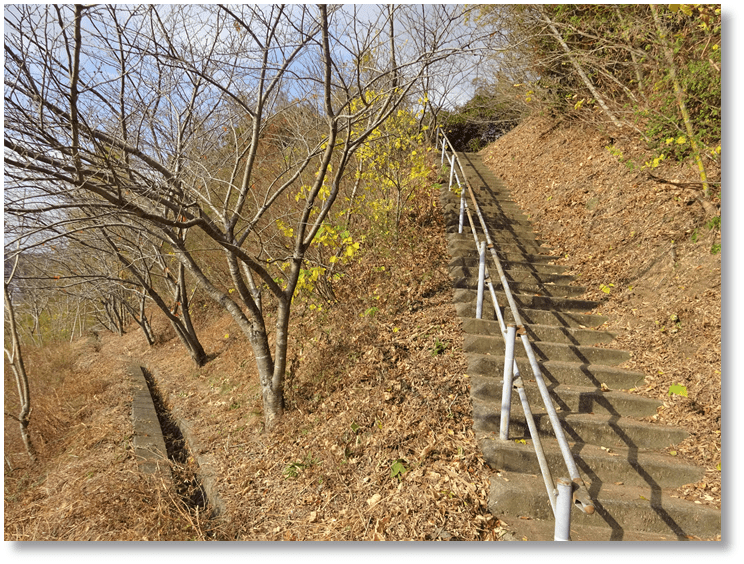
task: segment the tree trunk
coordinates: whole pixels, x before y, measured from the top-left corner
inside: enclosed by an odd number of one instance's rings
[[[568,56],[569,60],[579,75],[586,86],[590,91],[604,112],[616,127],[620,128],[621,124],[610,110],[597,90],[589,78],[575,59],[572,54],[570,49],[563,39],[550,18],[541,10],[541,14],[546,20],[553,36],[560,44]]]
[[[28,431],[29,420],[31,411],[30,393],[28,381],[19,340],[13,307],[8,290],[8,284],[4,283],[5,314],[7,319],[7,328],[10,334],[11,349],[5,348],[5,354],[12,367],[16,380],[19,398],[20,410],[16,418],[20,426],[20,432],[26,451],[32,462],[36,462],[37,456]]]
[[[691,119],[685,103],[685,93],[680,84],[677,76],[672,49],[667,40],[666,32],[660,19],[655,5],[651,4],[650,8],[652,12],[658,36],[662,44],[662,49],[665,56],[675,91],[676,99],[689,139],[692,148],[693,156],[698,168],[700,178],[703,185],[703,192],[705,199],[710,198],[710,190],[705,169],[697,142],[695,138]]]

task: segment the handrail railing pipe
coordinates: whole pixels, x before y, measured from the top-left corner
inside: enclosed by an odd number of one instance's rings
[[[541,440],[534,421],[516,360],[513,361],[513,387],[517,390],[531,437],[533,438],[533,444],[549,498],[553,512],[556,510],[555,493],[552,477],[543,449]],[[486,266],[485,278],[489,288],[495,313],[503,336],[506,343],[507,328],[493,285]],[[469,223],[476,245],[480,249],[480,243],[472,216],[466,202],[466,210]],[[510,402],[506,402],[507,408],[503,410],[503,389],[502,391],[502,416],[506,413],[507,422],[510,417]]]
[[[556,495],[552,476],[549,467],[536,426],[526,394],[521,376],[520,376],[515,361],[514,366],[514,378],[513,385],[518,393],[530,434],[533,440],[533,445],[538,461],[546,488],[553,513],[556,514]]]
[[[464,169],[454,149],[442,131],[443,162],[447,147],[452,151],[450,178],[454,175],[461,190],[461,198],[459,232],[462,232],[465,211],[480,255],[479,271],[478,300],[476,317],[481,319],[483,286],[487,281],[499,323],[506,345],[500,429],[500,439],[508,441],[508,435],[512,384],[518,391],[550,501],[556,520],[556,540],[569,540],[571,500],[587,514],[594,514],[594,506],[580,475],[564,432],[522,322],[521,317],[483,216],[472,188],[467,180]],[[514,343],[516,334],[520,336],[549,419],[571,478],[568,495],[564,495],[559,506],[556,497],[556,492],[525,392],[514,355]],[[505,296],[515,324],[506,327],[494,288],[484,263],[486,244],[490,251],[500,279]],[[486,242],[479,242],[472,216],[466,201],[462,183],[469,193]],[[455,170],[455,162],[463,174],[463,184]]]

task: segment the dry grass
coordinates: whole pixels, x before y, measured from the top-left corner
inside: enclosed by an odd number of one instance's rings
[[[340,303],[319,311],[298,298],[291,334],[290,373],[287,383],[287,413],[279,428],[270,435],[263,431],[258,386],[250,347],[230,318],[201,305],[199,333],[212,361],[197,370],[175,338],[150,349],[133,326],[125,337],[104,336],[101,342],[77,343],[72,353],[77,360],[50,400],[37,396],[61,422],[53,451],[43,447],[44,459],[37,469],[16,458],[13,472],[6,471],[6,540],[119,539],[364,540],[497,539],[508,533],[486,510],[489,471],[477,451],[471,425],[469,390],[458,319],[451,301],[451,287],[446,268],[448,258],[435,195],[423,195],[405,221],[398,243],[370,246],[334,289]],[[174,465],[176,483],[189,477],[197,462],[200,475],[214,474],[214,491],[225,507],[220,517],[207,522],[172,488],[139,475],[132,456],[129,389],[121,371],[125,360],[136,358],[153,370],[164,402],[174,418],[188,420],[197,446],[185,463]],[[50,432],[32,417],[33,438]]]
[[[169,487],[139,473],[132,452],[131,393],[121,360],[107,351],[115,339],[109,338],[98,354],[92,337],[64,351],[67,369],[61,373],[43,372],[56,364],[52,355],[45,357],[37,351],[30,351],[28,365],[33,384],[32,396],[35,407],[32,416],[32,436],[40,455],[39,464],[31,465],[21,450],[17,429],[5,430],[5,452],[11,456],[12,472],[5,466],[5,540],[151,540],[198,537],[198,530],[191,526],[182,502]]]
[[[75,539],[408,540],[443,539],[482,540],[511,538],[508,525],[493,519],[486,510],[489,474],[473,437],[469,387],[459,322],[451,302],[452,292],[446,268],[448,259],[436,197],[422,196],[404,223],[398,245],[370,238],[363,255],[334,289],[340,303],[318,312],[298,298],[292,321],[286,415],[275,433],[265,434],[252,350],[231,319],[209,304],[197,304],[197,330],[211,361],[198,370],[159,317],[153,321],[162,341],[150,349],[134,325],[126,336],[86,340],[29,361],[34,409],[30,430],[43,459],[32,468],[22,454],[17,429],[6,420],[5,449],[14,470],[5,469],[5,540]],[[656,420],[687,426],[691,438],[676,447],[679,456],[706,465],[706,480],[678,493],[704,503],[720,504],[720,294],[720,256],[709,253],[712,238],[692,243],[688,230],[701,221],[696,207],[618,170],[601,138],[562,128],[540,139],[549,125],[532,121],[487,152],[497,173],[506,179],[542,234],[598,298],[599,284],[616,283],[601,309],[613,322],[606,328],[618,332],[617,346],[636,351],[628,366],[649,376],[641,392],[666,401]],[[173,466],[178,486],[194,476],[213,477],[212,486],[225,508],[219,518],[208,520],[171,487],[138,474],[131,447],[131,393],[121,367],[135,358],[155,372],[159,391],[174,418],[190,422],[195,447],[186,460]],[[656,326],[675,312],[683,322],[677,333]],[[671,382],[686,384],[690,398],[666,397]],[[677,242],[675,267],[666,252],[672,238]],[[6,382],[6,410],[15,389]],[[586,203],[597,195],[599,207],[589,210]]]

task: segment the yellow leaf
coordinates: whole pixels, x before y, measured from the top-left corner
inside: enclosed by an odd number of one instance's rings
[[[229,334],[225,334],[224,338],[226,339],[229,338]]]

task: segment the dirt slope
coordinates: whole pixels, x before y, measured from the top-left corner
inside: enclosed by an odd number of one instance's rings
[[[124,337],[109,335],[77,342],[70,348],[36,355],[30,367],[35,405],[31,429],[43,458],[37,466],[24,459],[16,428],[5,422],[5,540],[99,539],[392,540],[492,540],[512,538],[508,525],[491,518],[486,510],[489,471],[476,449],[459,320],[453,306],[437,191],[419,198],[415,213],[405,218],[400,246],[369,244],[363,258],[336,289],[339,304],[319,311],[298,302],[292,332],[286,418],[273,436],[263,433],[257,382],[249,346],[230,319],[207,303],[199,307],[197,329],[212,360],[197,370],[161,318],[155,322],[162,343],[150,349],[134,325]],[[666,406],[654,418],[688,427],[691,437],[676,447],[677,455],[708,467],[705,481],[682,489],[679,495],[718,506],[720,498],[720,254],[711,254],[711,246],[720,242],[718,231],[704,228],[710,216],[682,190],[650,182],[630,172],[604,149],[609,140],[595,132],[538,120],[525,123],[485,151],[488,160],[534,220],[538,231],[589,288],[588,297],[606,299],[601,309],[618,337],[614,346],[635,352],[627,366],[648,376],[637,392],[664,399]],[[202,449],[193,455],[216,471],[216,489],[226,508],[222,517],[211,521],[166,485],[149,482],[137,473],[131,446],[130,399],[121,366],[137,358],[156,372],[160,392],[171,412],[190,421]],[[193,457],[175,473],[185,483],[196,469]],[[687,170],[663,170],[674,181],[694,179]],[[667,396],[670,384],[686,385],[688,397]],[[14,388],[6,377],[6,410]]]
[[[230,540],[496,540],[510,534],[486,509],[489,470],[478,453],[473,434],[460,324],[453,305],[444,232],[438,205],[438,190],[422,195],[405,221],[398,244],[376,244],[372,233],[364,254],[335,289],[339,304],[318,310],[298,298],[291,333],[286,416],[273,435],[264,433],[257,382],[249,345],[230,318],[206,302],[197,309],[198,332],[212,360],[197,370],[161,318],[155,322],[163,343],[149,349],[135,325],[122,337],[104,335],[99,343],[78,343],[72,352],[79,361],[65,376],[64,393],[73,397],[81,382],[95,380],[110,393],[83,390],[98,408],[66,414],[66,396],[44,400],[49,411],[63,411],[73,433],[53,437],[61,446],[48,450],[40,468],[29,465],[21,453],[12,456],[13,472],[6,471],[6,539],[207,539]],[[226,508],[220,519],[208,520],[162,484],[147,484],[137,474],[132,456],[128,398],[121,380],[121,363],[138,359],[156,375],[159,391],[171,413],[188,421],[201,448],[176,472],[183,482],[193,475],[195,458],[215,471],[215,490]],[[7,443],[15,436],[11,425],[6,436],[6,452],[20,453],[20,445]],[[55,429],[35,427],[50,439],[36,435],[39,443],[50,443]],[[132,500],[128,506],[109,503],[110,499]],[[142,511],[148,502],[156,504],[157,511]]]

